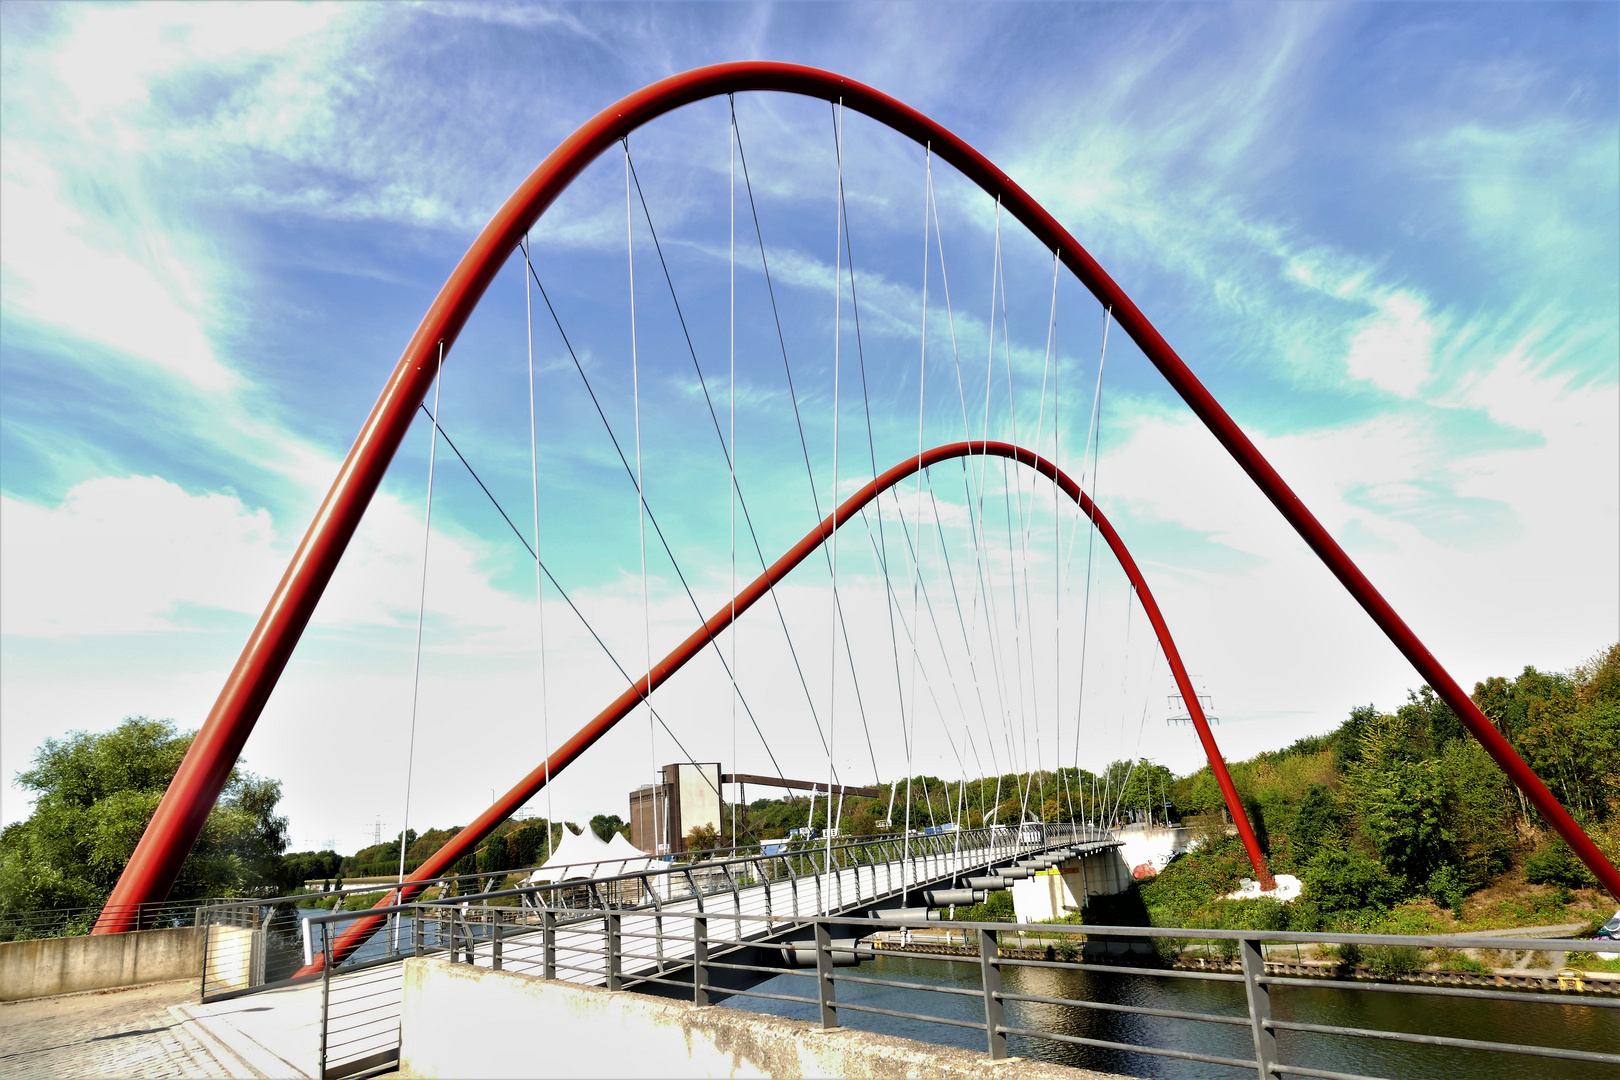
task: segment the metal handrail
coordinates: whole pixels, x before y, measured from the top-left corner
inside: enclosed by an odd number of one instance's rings
[[[991,1058],[1006,1058],[1008,1036],[1132,1052],[1255,1069],[1258,1076],[1297,1075],[1356,1080],[1369,1078],[1282,1062],[1276,1033],[1295,1031],[1342,1038],[1364,1038],[1465,1050],[1488,1050],[1542,1059],[1620,1065],[1620,1054],[1271,1019],[1270,987],[1333,984],[1353,989],[1620,1009],[1620,998],[1395,983],[1293,978],[1265,974],[1263,947],[1266,943],[1464,948],[1516,948],[1579,951],[1592,943],[1569,939],[1331,933],[977,921],[895,922],[845,916],[767,916],[759,912],[681,909],[544,908],[499,908],[487,935],[476,934],[477,924],[463,924],[470,936],[452,940],[449,949],[415,949],[416,955],[447,954],[452,961],[543,970],[545,976],[626,989],[644,985],[687,989],[696,1003],[708,1004],[714,994],[815,1006],[825,1027],[837,1027],[839,1010],[983,1030]],[[1243,984],[1247,1006],[1243,1014],[1225,1015],[1002,991],[1000,969],[1016,965]],[[1168,1046],[1113,1042],[1009,1023],[1005,1006],[1022,1002],[1144,1015],[1178,1021],[1248,1027],[1256,1044],[1253,1058],[1239,1058]],[[944,987],[849,973],[834,954],[850,952],[845,935],[853,928],[857,942],[879,932],[905,928],[954,931],[979,940],[978,956],[927,956],[980,965],[984,976],[980,987]],[[1021,933],[1078,940],[1131,938],[1237,942],[1240,971],[1165,969],[1073,960],[1030,960],[1002,955],[1002,936]],[[984,1021],[837,1001],[837,984],[887,986],[952,997],[981,997],[986,1008]],[[375,914],[411,913],[414,927],[429,925],[431,913],[460,908],[454,900],[421,902],[362,912],[324,912],[311,916],[329,945],[337,923]],[[711,971],[797,976],[813,981],[814,997],[713,984]],[[736,950],[762,945],[794,951],[814,949],[816,966],[797,968],[749,962]],[[323,974],[323,1047],[333,977],[342,974],[328,963]],[[767,925],[767,941],[743,936],[744,923]],[[660,942],[658,955],[627,946],[627,940]],[[708,933],[714,921],[737,928],[734,934]],[[649,923],[634,930],[619,923],[631,915]],[[558,950],[575,957],[572,963],[557,963]],[[543,885],[501,893],[540,892]]]
[[[1050,847],[1067,841],[1103,846],[1119,844],[1110,831],[1081,823],[1054,823],[1038,826],[1027,823],[1023,827],[999,826],[928,835],[919,832],[835,839],[832,848],[837,869],[902,861],[898,848],[910,840],[912,860],[1006,845],[1017,849]],[[483,888],[464,894],[458,891],[463,883],[483,884],[519,875],[530,875],[542,866],[436,877],[416,884],[423,888],[455,884],[459,894],[433,901],[460,904],[514,896],[527,889],[573,889],[589,883],[600,887],[697,872],[728,874],[731,868],[776,861],[795,873],[791,862],[825,856],[826,844],[812,841],[791,841],[785,850],[765,854],[756,847],[734,847],[682,853],[693,857],[684,862],[665,856],[646,855],[646,861],[664,864],[604,877],[579,878],[511,889],[494,890]],[[401,884],[370,884],[320,892],[309,892],[232,901],[223,906],[270,906],[310,899],[374,894],[398,890]],[[609,866],[636,861],[632,858],[609,858],[560,866],[553,869]],[[895,845],[894,858],[856,862],[855,857],[886,845]],[[401,905],[365,909],[372,914],[391,913]],[[1026,840],[1025,830],[1039,829],[1041,840]],[[709,857],[739,851],[728,858]],[[701,895],[736,891],[730,888]],[[825,867],[815,873],[829,873]]]

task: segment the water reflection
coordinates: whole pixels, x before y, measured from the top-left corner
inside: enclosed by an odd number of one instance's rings
[[[1620,1019],[1613,1010],[1558,1004],[1431,997],[1326,988],[1275,988],[1272,1011],[1276,1019],[1620,1053]],[[1280,1032],[1281,1059],[1291,1064],[1378,1077],[1444,1080],[1616,1080],[1613,1066],[1303,1033]],[[1006,967],[1002,978],[1005,992],[1239,1017],[1247,1016],[1242,984],[1053,969]],[[1031,1002],[1007,1002],[1007,1025],[1113,1042],[1129,1042],[1235,1058],[1252,1057],[1253,1049],[1248,1027]],[[918,983],[918,990],[838,982],[838,1001],[983,1024],[982,998],[926,992],[926,987],[980,988],[978,963],[880,956],[876,961],[837,973]],[[1252,1070],[1010,1035],[1011,1054],[1106,1072],[1171,1080],[1221,1080],[1253,1077]],[[840,1009],[841,1026],[984,1051],[985,1035],[978,1030]],[[817,1021],[815,1006],[736,997],[725,1000],[727,1007]],[[813,996],[815,983],[805,976],[782,975],[756,987],[763,992]]]

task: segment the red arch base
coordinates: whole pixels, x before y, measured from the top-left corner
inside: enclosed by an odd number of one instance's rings
[[[938,463],[972,455],[998,456],[1026,465],[1049,479],[1091,519],[1130,580],[1153,628],[1193,722],[1228,809],[1264,889],[1275,889],[1275,882],[1161,612],[1143,575],[1113,526],[1070,476],[1034,452],[1008,443],[972,441],[941,445],[901,462],[861,488],[717,612],[528,775],[408,876],[401,888],[379,899],[377,908],[411,901],[542,789],[548,781],[574,761],[705,648],[844,525],[881,494],[921,470]],[[342,962],[381,925],[385,916],[357,919],[333,945],[334,962]],[[311,974],[321,969],[323,956],[296,974]]]
[[[659,115],[707,97],[765,89],[837,101],[923,144],[1000,202],[1090,290],[1280,512],[1611,894],[1620,899],[1620,871],[1615,868],[1323,527],[1126,294],[1075,239],[1032,197],[971,146],[928,117],[869,86],[811,67],[755,61],[705,67],[668,78],[636,92],[598,114],[557,147],[496,213],[452,273],[414,334],[134,853],[93,932],[106,933],[135,928],[135,905],[166,897],[300,636],[431,383],[437,359],[449,351],[484,291],[524,234],[584,167],[621,137]]]

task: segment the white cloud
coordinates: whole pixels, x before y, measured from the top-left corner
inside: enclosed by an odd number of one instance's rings
[[[1345,366],[1352,377],[1369,381],[1387,391],[1406,397],[1415,395],[1429,375],[1436,331],[1426,316],[1426,305],[1420,297],[1408,291],[1397,291],[1380,298],[1378,313],[1362,321],[1352,337]]]
[[[244,613],[263,603],[277,578],[280,561],[268,512],[248,510],[236,497],[218,493],[195,496],[158,477],[108,478],[78,484],[57,507],[44,508],[7,497],[0,501],[0,545],[5,551],[0,601],[4,634],[36,637],[94,634],[128,634],[184,628],[184,608],[192,606]]]
[[[0,521],[0,545],[5,551],[0,630],[13,637],[52,638],[197,630],[203,611],[256,616],[269,598],[292,553],[293,533],[278,534],[267,510],[249,508],[233,493],[191,494],[170,481],[154,477],[99,478],[76,485],[57,506],[43,507],[5,496]],[[311,623],[317,628],[394,627],[414,625],[421,574],[421,510],[385,492],[376,495]],[[531,620],[526,603],[492,586],[482,544],[463,535],[437,529],[430,547],[428,614],[453,641],[499,646],[504,633]]]
[[[89,344],[203,392],[183,422],[197,441],[287,480],[289,512],[152,476],[103,476],[47,503],[4,500],[5,757],[15,761],[43,736],[145,710],[196,726],[240,644],[240,634],[184,632],[258,615],[342,447],[288,437],[267,413],[286,387],[249,387],[229,343],[295,270],[216,256],[220,221],[320,229],[319,220],[396,223],[401,250],[442,245],[445,229],[471,231],[567,126],[646,78],[708,58],[736,38],[706,31],[700,47],[632,9],[580,9],[581,15],[479,8],[478,18],[556,24],[562,32],[510,67],[471,46],[487,28],[335,8],[61,8],[61,37],[30,54],[8,41],[3,242],[6,318],[58,334],[61,363],[100,363]],[[1551,369],[1612,362],[1613,325],[1541,296],[1508,313],[1359,239],[1326,241],[1286,165],[1315,55],[1337,46],[1332,9],[1302,9],[1236,29],[1223,48],[1207,48],[1223,17],[1205,12],[1088,29],[1097,59],[1016,102],[979,115],[959,75],[995,26],[939,34],[930,61],[886,44],[920,25],[903,13],[865,50],[794,42],[795,59],[827,47],[871,81],[960,124],[1073,226],[1208,371],[1234,339],[1233,365],[1320,395],[1301,412],[1212,378],[1298,492],[1463,678],[1567,661],[1613,630],[1616,437],[1612,379],[1588,385]],[[1391,702],[1416,679],[1200,428],[1114,390],[1101,496],[1142,558],[1194,669],[1209,676],[1228,753],[1245,754],[1328,724],[1351,701]],[[299,847],[325,842],[329,819],[369,820],[398,798],[421,552],[420,505],[380,492],[248,749],[251,767],[285,779]],[[539,758],[532,600],[501,575],[495,552],[448,520],[432,541],[415,823],[460,821]],[[1412,144],[1454,169],[1474,238],[1433,234],[1470,257],[1525,246],[1528,279],[1577,249],[1563,280],[1584,279],[1612,248],[1589,207],[1613,198],[1613,135],[1581,152],[1574,199],[1543,199],[1543,217],[1521,213],[1574,135],[1554,125],[1523,141],[1486,126]],[[826,107],[758,96],[743,115],[777,281],[802,299],[830,284]],[[891,267],[857,231],[868,341],[916,334],[915,175],[897,167],[888,136],[850,125],[851,210],[905,237]],[[723,193],[724,129],[696,110],[640,143],[644,175],[668,171],[672,188],[652,203],[667,242],[721,254],[694,192]],[[1139,616],[1127,665],[1122,592],[1110,578],[1093,627],[1087,762],[1138,748],[1149,667]],[[817,760],[820,751],[773,613],[761,607],[740,639],[748,693],[787,761]],[[939,179],[968,386],[979,354],[990,202]],[[621,680],[560,604],[549,608],[553,744],[600,708]],[[549,249],[622,251],[623,177],[606,167],[587,177],[537,234]],[[726,686],[709,656],[660,694],[660,708],[698,757],[731,760]],[[570,772],[563,813],[621,810],[626,777],[649,767],[645,718],[636,717]],[[874,717],[888,725],[887,618],[864,582],[845,594],[857,655],[881,665],[861,686]],[[644,649],[638,581],[612,582],[575,597],[628,666]],[[812,564],[782,597],[818,696],[828,673],[827,604]],[[930,381],[945,402],[940,437],[961,431],[944,318],[936,318]],[[681,595],[654,597],[654,653],[690,630],[692,613]],[[952,771],[931,700],[922,692],[923,770]],[[863,780],[854,714],[844,714],[841,764]],[[1192,739],[1145,744],[1182,769],[1199,762]],[[931,651],[941,712],[959,727],[951,676]],[[805,255],[786,250],[795,214],[817,225]],[[1344,421],[1342,398],[1384,403],[1377,419]],[[745,54],[778,45],[760,8]],[[1094,322],[1061,314],[1091,363]],[[783,389],[761,381],[744,401],[784,408]],[[470,730],[499,741],[500,753],[463,753]],[[1014,366],[1038,379],[1040,333]],[[967,511],[946,501],[945,529],[959,541]],[[943,581],[933,595],[949,637],[955,615]],[[886,768],[899,758],[890,726],[875,735]],[[1436,506],[1477,544],[1435,526]],[[164,654],[145,671],[128,658],[145,648]],[[421,276],[413,253],[390,287]],[[814,339],[790,324],[796,357]],[[852,539],[842,567],[870,558]],[[360,776],[324,764],[364,759]],[[1504,446],[1484,418],[1516,430]],[[825,396],[805,375],[802,399]],[[744,764],[765,767],[745,740]],[[658,758],[677,756],[660,732]]]
[[[121,222],[89,221],[65,194],[60,176],[30,149],[8,140],[0,182],[0,277],[4,317],[44,323],[58,333],[111,348],[204,390],[222,390],[233,384],[232,374],[216,355],[207,331],[206,303],[194,281],[192,271],[162,230],[143,227],[142,214]]]

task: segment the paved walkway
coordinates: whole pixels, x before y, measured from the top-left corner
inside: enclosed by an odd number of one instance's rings
[[[171,1013],[170,1007],[195,1000],[197,981],[190,979],[108,991],[84,993],[0,1004],[0,1075],[17,1080],[56,1080],[63,1077],[232,1078],[247,1080],[256,1076],[225,1051],[210,1048],[191,1023]]]

